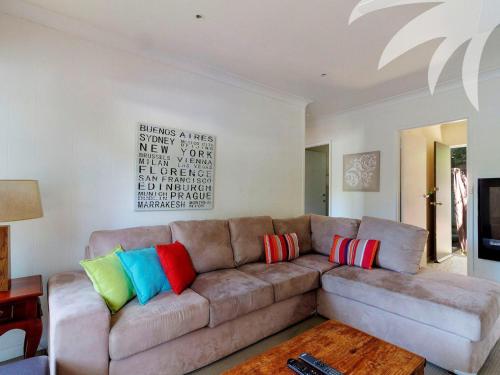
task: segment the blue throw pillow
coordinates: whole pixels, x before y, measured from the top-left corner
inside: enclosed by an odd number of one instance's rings
[[[155,248],[150,248],[140,249],[123,252],[117,254],[127,274],[131,280],[137,295],[140,304],[144,305],[153,297],[161,292],[170,291],[171,287],[161,265],[157,254]]]

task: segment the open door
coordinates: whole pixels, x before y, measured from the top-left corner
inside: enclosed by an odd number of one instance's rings
[[[329,155],[328,151],[326,152],[317,151],[313,149],[306,149],[305,154],[305,213],[310,214],[315,214],[328,216],[328,201],[327,197],[328,175],[328,159]],[[328,146],[326,146],[326,150],[328,150]]]
[[[434,195],[435,200],[430,203],[434,206],[435,242],[436,260],[440,262],[451,256],[453,251],[452,242],[452,204],[451,199],[452,195],[451,178],[451,150],[449,146],[439,142],[435,142],[435,185],[436,191]]]

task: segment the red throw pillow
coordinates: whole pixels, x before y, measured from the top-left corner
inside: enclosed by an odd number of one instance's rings
[[[343,265],[355,266],[367,269],[371,269],[378,249],[381,241],[375,240],[365,240],[346,238],[336,235],[333,237],[333,243],[329,258],[329,262],[336,263]]]
[[[298,238],[295,233],[290,233],[292,234],[275,235],[266,234],[264,237],[264,245],[265,249],[266,263],[268,264],[290,260],[296,259],[299,255],[299,251]]]
[[[196,277],[196,273],[193,266],[192,261],[189,254],[183,245],[179,241],[171,244],[162,244],[156,245],[156,250],[160,260],[163,269],[173,290],[177,294],[181,294],[185,289],[189,287]]]

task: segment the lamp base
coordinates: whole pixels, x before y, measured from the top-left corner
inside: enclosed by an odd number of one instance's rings
[[[10,259],[9,255],[10,245],[10,226],[0,226],[0,291],[8,291],[10,288]]]

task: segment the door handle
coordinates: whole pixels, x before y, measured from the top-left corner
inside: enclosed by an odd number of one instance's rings
[[[430,202],[431,205],[437,206],[441,206],[444,204],[441,202]]]
[[[427,199],[431,198],[434,194],[437,194],[435,193],[440,190],[439,189],[438,187],[434,187],[431,191],[422,195],[423,198]]]

